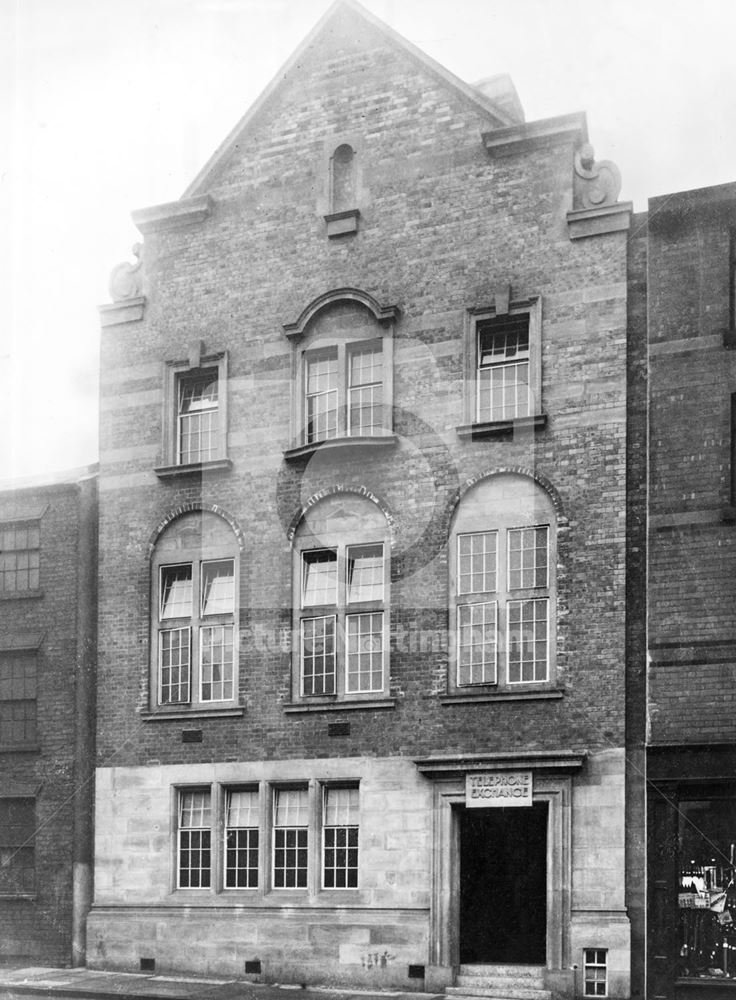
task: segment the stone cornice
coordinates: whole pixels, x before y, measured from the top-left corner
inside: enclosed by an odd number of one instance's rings
[[[572,211],[567,214],[568,232],[571,240],[617,232],[629,231],[630,223],[633,206],[631,202],[618,202],[614,204],[599,207]]]
[[[535,148],[557,142],[569,141],[578,144],[587,141],[587,124],[585,114],[581,112],[536,121],[520,125],[496,129],[482,134],[483,144],[490,155],[495,158],[505,157],[519,154]]]
[[[134,223],[143,235],[155,232],[168,230],[198,223],[207,218],[212,212],[214,202],[210,194],[206,194],[133,211],[131,216]]]
[[[583,765],[587,756],[585,751],[522,751],[517,754],[511,753],[466,754],[450,755],[415,759],[415,764],[419,772],[427,776],[445,777],[469,772],[535,769],[570,770],[579,770]]]
[[[146,300],[144,296],[103,304],[98,307],[100,315],[100,321],[103,328],[127,323],[140,321],[143,317]]]

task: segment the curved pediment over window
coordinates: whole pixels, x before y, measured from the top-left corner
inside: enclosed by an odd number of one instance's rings
[[[370,294],[360,289],[349,287],[345,287],[328,291],[314,299],[302,312],[296,321],[284,324],[283,329],[289,340],[303,336],[307,327],[319,313],[339,303],[355,303],[361,305],[371,313],[377,323],[389,328],[399,318],[399,308],[395,305],[382,305]]]

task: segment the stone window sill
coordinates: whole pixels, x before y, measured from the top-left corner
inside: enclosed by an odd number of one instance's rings
[[[33,742],[35,743],[19,744],[4,744],[0,743],[0,753],[38,753],[40,750],[40,744]]]
[[[24,893],[20,892],[16,893],[10,892],[0,892],[0,900],[6,901],[19,900],[35,901],[37,897],[35,892],[31,893]]]
[[[347,235],[357,232],[360,213],[358,209],[352,209],[329,214],[324,216],[327,236],[331,238]]]
[[[518,431],[530,429],[536,431],[545,429],[547,423],[547,414],[537,414],[531,416],[515,418],[508,420],[467,424],[456,427],[457,434],[460,438],[473,440],[510,435]]]
[[[189,721],[201,718],[221,718],[240,717],[244,715],[245,709],[241,706],[210,708],[195,707],[190,709],[184,708],[171,710],[161,709],[152,711],[143,709],[140,713],[141,720],[147,722],[182,721]]]
[[[285,450],[283,454],[286,461],[290,461],[312,455],[318,451],[328,451],[349,448],[369,449],[395,447],[399,439],[393,434],[388,433],[383,435],[363,436],[347,436],[325,440]]]
[[[175,465],[156,467],[154,470],[155,474],[162,480],[174,479],[189,475],[201,475],[205,473],[230,471],[233,464],[231,460],[227,459],[217,459],[207,462],[184,465]]]
[[[511,690],[474,692],[448,694],[440,697],[440,703],[449,706],[467,704],[512,701],[544,700],[559,699],[564,698],[564,690],[560,688],[539,688],[541,689],[515,691]]]
[[[340,701],[335,700],[328,702],[293,702],[284,704],[284,711],[288,714],[296,714],[341,711],[386,709],[394,709],[397,700],[393,698],[375,698],[375,699]]]
[[[44,590],[40,588],[36,589],[22,591],[4,592],[0,593],[0,601],[5,600],[12,600],[35,599],[44,597]]]

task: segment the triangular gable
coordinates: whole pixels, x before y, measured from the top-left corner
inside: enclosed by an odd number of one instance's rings
[[[340,11],[347,10],[359,16],[383,34],[392,46],[400,49],[421,66],[475,105],[490,118],[489,127],[504,127],[518,124],[518,120],[480,91],[463,81],[411,43],[355,0],[336,0],[289,58],[208,161],[183,194],[181,198],[190,198],[208,191],[208,179],[221,167],[236,148],[247,129],[275,93],[298,67],[305,53],[328,27]]]

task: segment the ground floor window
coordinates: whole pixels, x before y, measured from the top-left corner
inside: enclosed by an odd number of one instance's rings
[[[678,895],[678,976],[704,979],[736,979],[736,884],[735,875],[736,847],[736,789],[721,789],[706,797],[680,797],[677,813],[678,833],[677,843]]]
[[[360,795],[358,781],[336,783],[306,780],[297,784],[258,782],[243,786],[212,785],[204,787],[183,787],[176,790],[176,839],[172,846],[175,856],[177,889],[217,891],[224,890],[255,890],[262,894],[271,890],[324,890],[357,889],[359,884]]]
[[[35,798],[0,798],[0,895],[29,895],[35,893]]]

